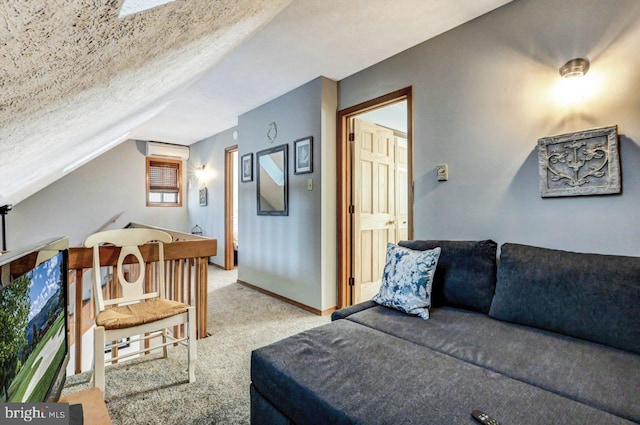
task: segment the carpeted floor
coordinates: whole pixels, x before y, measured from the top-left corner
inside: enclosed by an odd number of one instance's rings
[[[237,271],[221,271],[210,265],[209,270],[209,299],[208,330],[212,336],[198,341],[198,357],[195,383],[188,384],[186,370],[186,349],[179,347],[170,350],[168,359],[161,359],[156,355],[106,368],[106,402],[114,424],[130,425],[143,424],[249,424],[249,414],[250,354],[253,349],[266,345],[301,331],[329,322],[329,316],[320,317],[236,283]],[[88,387],[88,374],[68,377],[64,393],[74,392]]]

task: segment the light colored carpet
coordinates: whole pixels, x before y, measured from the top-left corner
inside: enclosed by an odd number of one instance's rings
[[[307,329],[329,322],[330,316],[320,317],[236,283],[237,271],[222,271],[210,265],[209,270],[209,297],[208,330],[212,336],[198,341],[198,356],[195,383],[188,384],[186,369],[186,349],[181,347],[171,348],[168,359],[163,359],[154,354],[146,358],[108,367],[106,373],[106,398],[108,409],[115,424],[129,425],[144,424],[249,424],[249,414],[250,354],[252,350]],[[88,374],[68,377],[64,393],[74,392],[88,387]]]

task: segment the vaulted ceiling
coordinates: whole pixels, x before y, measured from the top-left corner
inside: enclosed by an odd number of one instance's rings
[[[19,202],[116,144],[131,138],[190,144],[236,125],[237,116],[321,75],[338,80],[511,1],[499,0],[177,0],[129,16],[119,17],[123,0],[8,0],[0,3],[0,205]],[[128,1],[143,6],[146,0]]]

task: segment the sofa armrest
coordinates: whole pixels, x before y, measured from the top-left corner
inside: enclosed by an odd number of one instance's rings
[[[351,315],[370,308],[377,306],[378,304],[373,301],[369,300],[347,307],[334,311],[331,316],[331,320],[334,321],[340,319],[344,319]]]

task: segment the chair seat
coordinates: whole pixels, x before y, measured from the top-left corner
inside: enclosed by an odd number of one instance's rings
[[[104,327],[107,330],[126,328],[152,322],[186,312],[190,305],[168,299],[153,299],[138,303],[112,307],[100,312],[96,318],[96,325]]]

